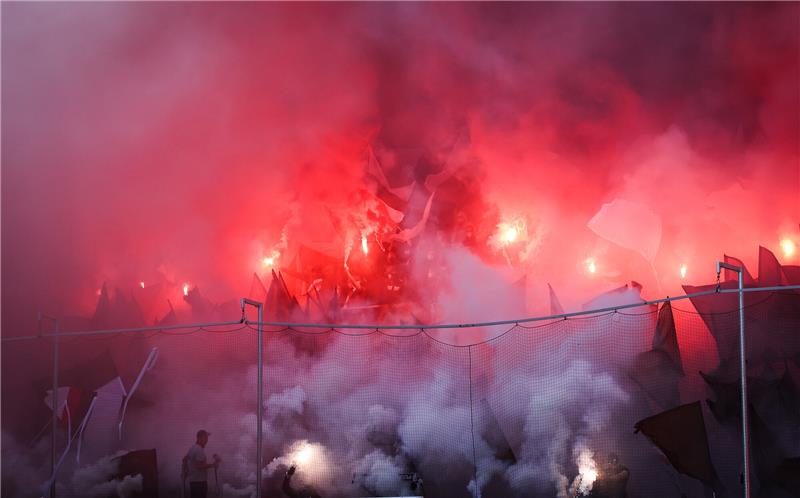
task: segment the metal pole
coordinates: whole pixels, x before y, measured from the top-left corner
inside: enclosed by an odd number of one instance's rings
[[[263,333],[261,324],[263,320],[263,307],[261,303],[258,304],[258,317],[259,321],[258,332],[258,374],[257,381],[258,387],[257,438],[257,463],[258,467],[256,477],[257,477],[256,490],[256,498],[261,498],[262,460],[262,451],[263,429],[262,425],[263,411],[264,404],[263,403]]]
[[[719,276],[722,267],[738,273],[739,316],[739,338],[740,360],[741,401],[742,423],[743,465],[744,491],[744,498],[750,498],[751,494],[750,471],[750,459],[748,409],[748,401],[746,367],[746,347],[744,323],[744,298],[743,275],[743,268],[721,262],[717,262],[717,272]]]
[[[260,302],[244,298],[241,299],[242,317],[243,323],[245,319],[245,305],[256,306],[258,315],[257,342],[257,362],[258,366],[257,377],[257,425],[256,458],[257,462],[256,481],[256,498],[261,498],[262,476],[262,453],[263,429],[262,424],[264,404],[263,403],[263,329],[263,304]]]
[[[59,366],[58,362],[59,358],[59,334],[59,320],[53,318],[45,315],[40,312],[37,317],[40,337],[42,332],[42,319],[48,319],[54,323],[53,346],[53,374],[52,395],[51,400],[52,404],[51,433],[51,477],[55,472],[57,456],[56,455],[58,419],[58,376]],[[50,488],[50,498],[56,498],[56,481],[54,478]]]
[[[750,472],[749,422],[748,421],[749,416],[746,368],[746,348],[744,324],[743,279],[743,272],[741,267],[738,274],[739,294],[739,319],[740,325],[739,329],[740,363],[741,388],[742,392],[741,400],[742,406],[743,455],[744,468],[745,498],[750,498],[751,493]]]

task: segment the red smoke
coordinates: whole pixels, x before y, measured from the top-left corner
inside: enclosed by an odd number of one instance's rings
[[[3,320],[6,335],[31,333],[36,309],[60,316],[91,314],[104,281],[125,293],[153,289],[144,322],[165,315],[168,300],[183,307],[183,285],[196,286],[214,303],[248,294],[254,271],[268,282],[270,256],[296,295],[309,285],[290,271],[321,279],[330,292],[338,285],[353,307],[394,302],[393,319],[500,319],[512,314],[548,312],[548,281],[571,310],[594,294],[633,279],[643,283],[646,297],[679,293],[681,284],[712,281],[713,263],[729,252],[754,267],[759,243],[779,253],[782,238],[800,240],[798,4],[264,4],[14,4],[3,5]],[[586,226],[602,205],[618,198],[645,207],[661,220],[661,242],[652,265],[640,254],[599,237]],[[521,239],[506,247],[492,243],[501,222],[525,224]],[[466,309],[465,302],[482,303],[487,289],[520,302]],[[397,235],[425,221],[410,245],[395,243]],[[297,253],[308,248],[319,254],[289,268]],[[385,184],[368,164],[371,152],[380,163]],[[395,225],[386,206],[406,212],[403,221]],[[416,182],[417,187],[405,200],[394,191]],[[596,274],[585,271],[588,258],[597,262]],[[351,250],[347,277],[343,262],[349,246]],[[369,253],[359,250],[365,236]]]

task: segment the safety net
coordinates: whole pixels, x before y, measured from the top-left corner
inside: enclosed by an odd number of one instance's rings
[[[261,325],[254,321],[193,328],[59,336],[55,359],[53,337],[3,343],[3,497],[48,496],[52,485],[56,497],[188,496],[193,482],[207,482],[208,496],[255,496],[258,470],[262,475],[262,496],[378,497],[399,496],[451,497],[702,496],[742,496],[743,466],[738,293],[712,293],[694,298],[569,317],[480,327],[332,328]],[[800,291],[745,292],[743,312],[746,336],[752,485],[755,496],[797,496],[800,456]],[[184,471],[184,457],[191,452],[200,429],[211,433],[201,452],[214,467]],[[263,337],[262,459],[258,461],[258,330]],[[52,430],[53,365],[57,367],[56,431]]]

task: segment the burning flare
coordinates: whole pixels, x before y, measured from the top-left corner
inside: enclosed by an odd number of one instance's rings
[[[184,296],[188,296],[189,289],[189,285],[188,283],[184,283],[183,288],[183,292]]]
[[[595,274],[597,270],[596,263],[594,259],[595,258],[587,258],[584,262],[585,265],[588,272],[592,274]]]
[[[145,287],[145,283],[142,281],[139,282],[141,288],[144,289]]]
[[[263,258],[262,261],[263,266],[269,268],[273,267],[277,261],[281,254],[277,251],[273,251],[271,255]]]
[[[783,253],[786,258],[791,258],[795,254],[796,250],[796,245],[794,241],[788,238],[784,238],[780,243]]]
[[[303,465],[311,461],[314,455],[314,448],[309,444],[305,442],[296,452],[293,459],[298,465]]]
[[[362,235],[361,240],[361,244],[362,252],[366,255],[368,254],[369,250],[369,248],[367,238],[365,235]]]
[[[574,479],[570,487],[570,491],[569,496],[587,496],[591,491],[593,486],[599,475],[598,468],[593,456],[595,452],[585,447],[579,447],[575,462],[578,467],[578,474]]]
[[[683,264],[680,267],[680,275],[682,279],[686,277],[687,271],[687,265]]]
[[[508,246],[516,242],[525,238],[526,232],[526,225],[524,220],[520,218],[509,221],[502,222],[497,225],[498,230],[495,237],[502,246]]]

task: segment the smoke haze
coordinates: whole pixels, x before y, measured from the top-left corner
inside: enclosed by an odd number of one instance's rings
[[[37,310],[63,319],[63,330],[239,318],[238,297],[269,299],[268,288],[282,288],[300,304],[268,308],[268,318],[426,324],[508,319],[550,313],[549,282],[567,311],[621,304],[682,293],[682,285],[713,282],[715,262],[730,253],[756,268],[759,244],[773,250],[784,265],[797,265],[800,257],[780,244],[800,242],[800,6],[796,3],[366,3],[14,3],[2,5],[2,337],[35,334]],[[265,487],[276,491],[287,467],[308,447],[316,463],[299,471],[294,483],[338,496],[357,489],[379,496],[413,491],[401,474],[420,472],[429,496],[567,496],[578,469],[599,453],[618,452],[631,463],[633,490],[648,494],[669,482],[647,443],[630,441],[633,422],[655,411],[624,372],[651,343],[656,317],[648,307],[641,314],[551,324],[535,334],[502,334],[506,329],[395,331],[400,337],[271,330],[265,372]],[[85,496],[128,493],[142,477],[109,483],[108,455],[121,448],[158,448],[162,487],[178,490],[179,461],[200,426],[212,431],[210,448],[224,456],[220,479],[226,496],[254,496],[256,339],[242,331],[179,337],[128,337],[106,343],[64,345],[64,370],[107,348],[127,387],[153,346],[160,357],[133,400],[122,441],[86,449],[85,468],[65,467],[61,492]],[[22,355],[3,346],[3,491],[21,497],[48,478],[48,441],[25,445],[38,420],[25,410],[42,403],[29,378],[49,376],[49,350],[31,345]],[[720,360],[708,332],[696,317],[684,319],[680,340],[688,378],[680,384],[683,399],[706,395],[697,370],[712,371]],[[714,451],[728,482],[736,481],[729,441]]]

